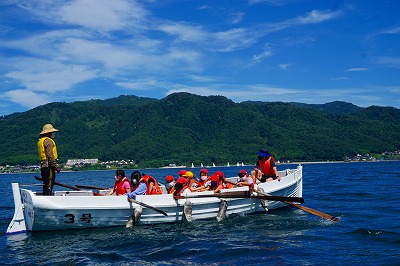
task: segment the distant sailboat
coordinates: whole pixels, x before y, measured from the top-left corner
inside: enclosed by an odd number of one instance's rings
[[[228,161],[227,165],[229,168],[230,165]]]
[[[212,167],[216,167],[215,163],[213,163]]]
[[[194,164],[192,162],[191,168],[194,168]]]
[[[236,166],[240,166],[239,162],[237,162]]]
[[[242,161],[241,166],[244,166],[244,163]]]
[[[201,164],[201,168],[203,168],[204,167],[202,162]]]

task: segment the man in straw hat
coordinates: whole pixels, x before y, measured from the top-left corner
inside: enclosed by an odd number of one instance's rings
[[[60,169],[56,161],[58,158],[56,144],[53,139],[56,131],[57,133],[59,130],[54,128],[51,124],[47,124],[43,126],[42,133],[41,131],[38,143],[38,152],[40,160],[41,174],[43,181],[43,195],[51,195],[54,184],[56,174],[55,172],[59,173]]]

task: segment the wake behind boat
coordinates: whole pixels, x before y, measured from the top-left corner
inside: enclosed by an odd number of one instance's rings
[[[200,192],[194,192],[183,195],[180,199],[175,199],[172,194],[148,195],[137,196],[135,202],[128,202],[126,196],[102,196],[108,193],[104,190],[100,190],[96,193],[91,190],[69,191],[57,191],[51,196],[44,196],[27,187],[33,185],[24,185],[12,182],[12,189],[14,198],[15,210],[14,216],[7,230],[7,234],[29,231],[60,230],[118,226],[126,226],[128,221],[134,219],[133,224],[152,224],[209,219],[221,220],[232,214],[249,214],[267,211],[294,204],[286,201],[293,197],[302,197],[302,166],[300,165],[295,169],[288,169],[278,172],[282,178],[280,182],[276,180],[268,182],[256,184],[254,188],[259,194],[249,190],[247,186],[222,190],[219,194],[212,191]],[[237,177],[227,179],[233,182],[237,182]],[[281,199],[273,196],[287,197]]]

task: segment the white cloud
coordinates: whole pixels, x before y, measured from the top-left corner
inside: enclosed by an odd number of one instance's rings
[[[96,71],[90,69],[85,66],[79,65],[65,65],[47,61],[41,60],[23,58],[19,58],[17,65],[18,70],[7,73],[3,76],[16,80],[30,91],[42,91],[50,93],[69,89],[74,85],[91,79],[96,77]]]
[[[280,64],[278,65],[280,69],[281,68],[283,70],[287,70],[289,66],[293,65],[291,63],[287,63],[285,64]]]
[[[20,105],[30,109],[38,106],[41,105],[54,101],[54,98],[46,94],[39,94],[29,90],[15,89],[17,90],[11,90],[4,93],[3,96],[5,98]]]
[[[294,18],[275,23],[268,23],[257,25],[254,29],[257,34],[255,36],[263,36],[267,34],[284,30],[292,27],[313,24],[321,23],[326,21],[334,19],[342,15],[341,11],[312,10],[312,11],[303,16],[299,16]]]
[[[310,11],[306,16],[302,16],[298,17],[291,21],[295,24],[313,24],[323,22],[338,17],[342,13],[338,11],[327,11],[315,10]]]
[[[199,26],[196,26],[188,25],[184,23],[168,23],[159,26],[159,30],[160,30],[168,34],[176,36],[181,40],[189,42],[200,42],[205,41],[208,37],[209,33]]]
[[[338,77],[334,78],[331,78],[331,80],[348,80],[351,78],[345,77]]]
[[[389,28],[384,30],[379,33],[383,34],[400,34],[400,27],[391,27],[393,28]]]
[[[241,12],[234,12],[236,13],[232,13],[231,16],[230,23],[235,24],[236,24],[240,23],[243,19],[245,15],[245,13]]]
[[[252,63],[255,64],[260,62],[264,60],[264,59],[269,57],[273,55],[272,51],[270,50],[266,50],[261,53],[262,54],[253,55],[252,59]]]
[[[0,43],[0,47],[2,47],[21,50],[28,53],[32,57],[57,57],[59,54],[59,45],[61,45],[65,42],[66,38],[90,38],[90,35],[84,31],[71,29],[67,29],[65,30],[57,30],[40,33],[36,33],[32,35],[27,35],[19,39],[13,40],[2,40]]]
[[[58,9],[58,13],[62,20],[68,23],[80,25],[85,27],[102,31],[108,31],[124,29],[128,25],[128,21],[130,25],[136,25],[142,21],[147,12],[134,1],[116,0],[108,1],[110,0],[76,0]]]
[[[227,52],[230,51],[242,49],[250,46],[256,42],[259,35],[251,30],[243,28],[235,28],[226,31],[216,32],[211,40],[212,44],[217,46],[215,49],[219,51]],[[215,40],[215,42],[212,41]]]
[[[188,77],[189,79],[194,81],[197,82],[201,83],[214,82],[216,78],[208,76],[192,75],[188,75]]]
[[[382,56],[377,58],[376,61],[377,64],[382,65],[388,67],[392,67],[399,68],[400,66],[400,57],[388,57]]]
[[[120,0],[81,0],[59,1],[25,0],[20,2],[20,6],[33,14],[39,19],[52,24],[66,24],[79,26],[96,31],[105,33],[110,31],[126,29],[128,27],[141,27],[142,20],[147,15],[147,11],[139,5],[136,1]]]
[[[250,64],[245,67],[247,67],[252,66],[261,62],[265,59],[272,56],[273,54],[272,50],[270,49],[268,45],[265,45],[264,51],[263,51],[260,53],[252,56],[252,58]]]
[[[189,42],[201,49],[224,52],[238,50],[247,47],[256,42],[257,37],[260,35],[252,30],[244,28],[234,28],[223,31],[213,32],[208,31],[202,27],[198,26],[189,25],[185,23],[169,23],[160,26],[159,29],[164,32],[170,35],[175,36],[181,41]]]
[[[61,53],[69,59],[82,63],[89,64],[100,64],[100,66],[110,70],[115,70],[119,68],[127,67],[134,68],[141,64],[145,60],[144,56],[136,51],[136,49],[130,49],[127,47],[119,46],[109,42],[95,41],[91,41],[73,38],[67,38],[63,44],[59,47]]]
[[[349,72],[353,72],[366,71],[370,69],[366,68],[358,67],[360,68],[352,68],[345,70]]]

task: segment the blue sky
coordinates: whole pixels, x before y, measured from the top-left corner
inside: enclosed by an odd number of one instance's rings
[[[167,0],[1,0],[0,5],[0,115],[22,112],[50,102],[70,102],[94,99],[106,99],[123,95],[134,95],[160,99],[174,92],[189,92],[200,95],[223,95],[236,102],[249,100],[295,102],[319,104],[335,101],[345,101],[364,107],[375,105],[400,107],[400,0],[356,0],[352,1],[308,0],[211,0],[207,1]]]

